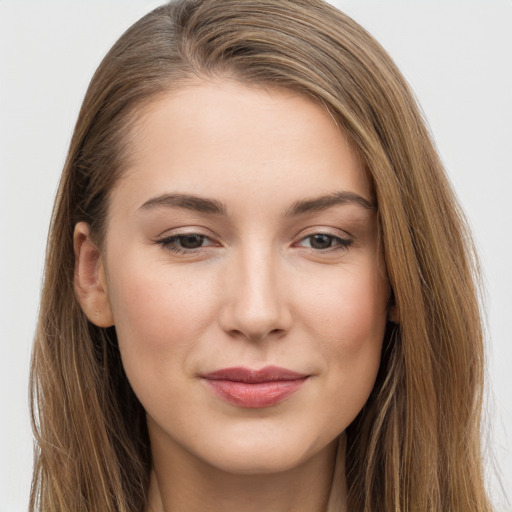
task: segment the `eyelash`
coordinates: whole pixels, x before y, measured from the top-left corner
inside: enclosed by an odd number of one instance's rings
[[[197,233],[185,233],[174,235],[156,241],[156,243],[160,245],[165,249],[175,254],[194,254],[204,247],[208,247],[212,245],[200,246],[195,248],[189,249],[177,246],[177,243],[184,238],[193,236],[201,239],[201,244],[205,240],[210,240],[208,236]],[[328,237],[331,244],[336,244],[323,249],[317,249],[310,247],[312,251],[320,253],[327,253],[346,250],[352,245],[353,240],[337,236],[327,233],[318,232],[316,233],[312,233],[304,237],[300,240],[301,242],[308,239],[313,239],[313,237],[318,236]]]

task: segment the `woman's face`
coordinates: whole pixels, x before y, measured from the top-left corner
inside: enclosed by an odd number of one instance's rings
[[[104,251],[105,282],[126,374],[146,412],[153,449],[190,458],[230,472],[251,473],[291,469],[323,449],[350,424],[366,402],[377,373],[387,316],[388,286],[378,242],[377,220],[370,186],[361,161],[327,111],[303,96],[286,90],[253,88],[222,80],[200,82],[154,101],[144,112],[131,141],[135,157],[113,190]]]

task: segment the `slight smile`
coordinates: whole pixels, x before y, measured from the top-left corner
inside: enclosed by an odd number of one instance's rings
[[[278,404],[300,389],[310,376],[275,366],[268,366],[258,370],[241,367],[225,368],[201,376],[213,392],[232,405],[248,408],[264,408]]]

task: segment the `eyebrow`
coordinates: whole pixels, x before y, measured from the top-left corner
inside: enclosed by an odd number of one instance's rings
[[[150,210],[163,207],[170,208],[177,208],[195,211],[202,213],[220,215],[227,215],[227,210],[225,205],[221,202],[217,200],[199,197],[187,194],[169,193],[152,198],[145,202],[139,209],[142,210]]]
[[[152,210],[158,208],[175,208],[184,209],[206,214],[227,216],[227,209],[223,202],[216,200],[187,194],[173,193],[167,193],[147,200],[139,209],[145,211]],[[345,191],[341,191],[309,199],[298,200],[285,212],[284,217],[293,217],[309,213],[322,211],[330,208],[336,206],[348,204],[354,204],[369,210],[376,210],[376,205],[363,197],[352,192]]]
[[[369,210],[376,210],[376,205],[363,197],[355,193],[346,191],[340,191],[310,199],[299,200],[292,205],[285,213],[285,217],[292,217],[308,213],[322,211],[335,206],[349,204],[354,204]]]

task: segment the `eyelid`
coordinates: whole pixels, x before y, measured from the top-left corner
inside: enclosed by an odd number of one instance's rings
[[[301,240],[310,236],[318,234],[326,235],[345,240],[353,240],[354,236],[347,231],[332,227],[324,226],[313,226],[301,231],[296,238]]]
[[[184,225],[184,226],[165,229],[165,230],[156,235],[155,240],[157,241],[164,238],[169,238],[173,236],[185,235],[192,235],[194,234],[207,237],[212,239],[216,237],[210,230],[202,226],[198,225]]]

